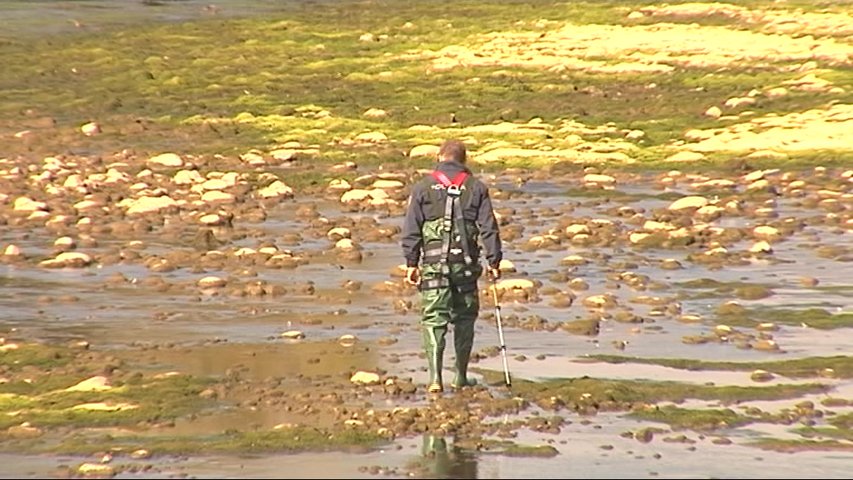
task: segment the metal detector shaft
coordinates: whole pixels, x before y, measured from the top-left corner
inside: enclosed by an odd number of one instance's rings
[[[511,387],[511,379],[509,371],[507,356],[507,351],[504,338],[502,326],[501,308],[499,303],[497,291],[496,283],[494,280],[492,286],[495,308],[496,320],[503,365],[505,377],[505,383],[507,387]]]

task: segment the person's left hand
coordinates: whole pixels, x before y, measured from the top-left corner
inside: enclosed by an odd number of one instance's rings
[[[420,275],[420,269],[417,267],[407,267],[406,271],[405,280],[407,283],[413,286],[418,286],[421,280]]]
[[[501,277],[501,272],[499,268],[495,267],[489,267],[487,273],[490,280],[495,281],[499,280]]]

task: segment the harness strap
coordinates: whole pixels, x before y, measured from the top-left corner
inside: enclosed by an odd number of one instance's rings
[[[460,206],[456,204],[457,200],[462,194],[461,187],[468,177],[468,172],[463,171],[456,175],[452,180],[443,172],[436,170],[431,173],[435,180],[446,189],[446,198],[443,222],[443,236],[440,262],[442,275],[450,275],[450,269],[448,264],[451,253],[451,248],[454,220],[455,220],[457,232],[461,237],[464,262],[468,265],[473,263],[465,225]]]

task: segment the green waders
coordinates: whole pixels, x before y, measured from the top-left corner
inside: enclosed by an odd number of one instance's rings
[[[453,324],[453,338],[455,350],[455,377],[451,384],[452,388],[460,388],[474,384],[467,378],[467,371],[474,339],[474,329],[479,310],[479,301],[476,280],[480,275],[481,269],[480,265],[470,266],[463,264],[450,264],[450,286],[426,289],[421,291],[422,305],[422,316],[423,346],[427,357],[429,372],[429,389],[432,393],[443,391],[442,373],[444,352],[446,343],[445,339],[449,324]],[[436,278],[440,275],[440,270],[433,265],[424,265],[423,270],[424,282]],[[471,272],[469,276],[464,273]]]
[[[428,391],[434,393],[443,391],[442,370],[446,336],[449,323],[453,325],[453,334],[456,357],[455,368],[456,374],[451,386],[457,388],[473,385],[466,375],[473,345],[475,323],[479,310],[477,281],[483,269],[476,260],[478,231],[475,222],[467,221],[462,217],[460,199],[467,198],[464,184],[467,174],[463,174],[452,181],[439,172],[434,172],[438,189],[431,189],[431,195],[436,195],[440,189],[444,192],[445,203],[436,197],[431,204],[443,209],[443,215],[439,216],[439,212],[431,212],[430,219],[422,227],[424,245],[421,289],[423,345],[427,357],[430,376]]]

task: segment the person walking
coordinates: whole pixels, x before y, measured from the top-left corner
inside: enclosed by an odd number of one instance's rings
[[[499,264],[502,258],[502,248],[498,226],[487,186],[473,175],[466,166],[467,151],[463,142],[453,139],[444,142],[439,149],[436,168],[433,172],[414,185],[410,196],[403,227],[401,244],[406,263],[406,282],[419,287],[421,298],[421,322],[424,349],[426,354],[429,372],[428,392],[433,393],[443,392],[442,369],[448,325],[453,325],[453,338],[455,350],[455,375],[450,387],[456,389],[476,384],[466,375],[473,345],[475,322],[479,313],[479,294],[477,282],[484,270],[480,262],[480,242],[485,249],[488,276],[494,281],[500,278]]]

